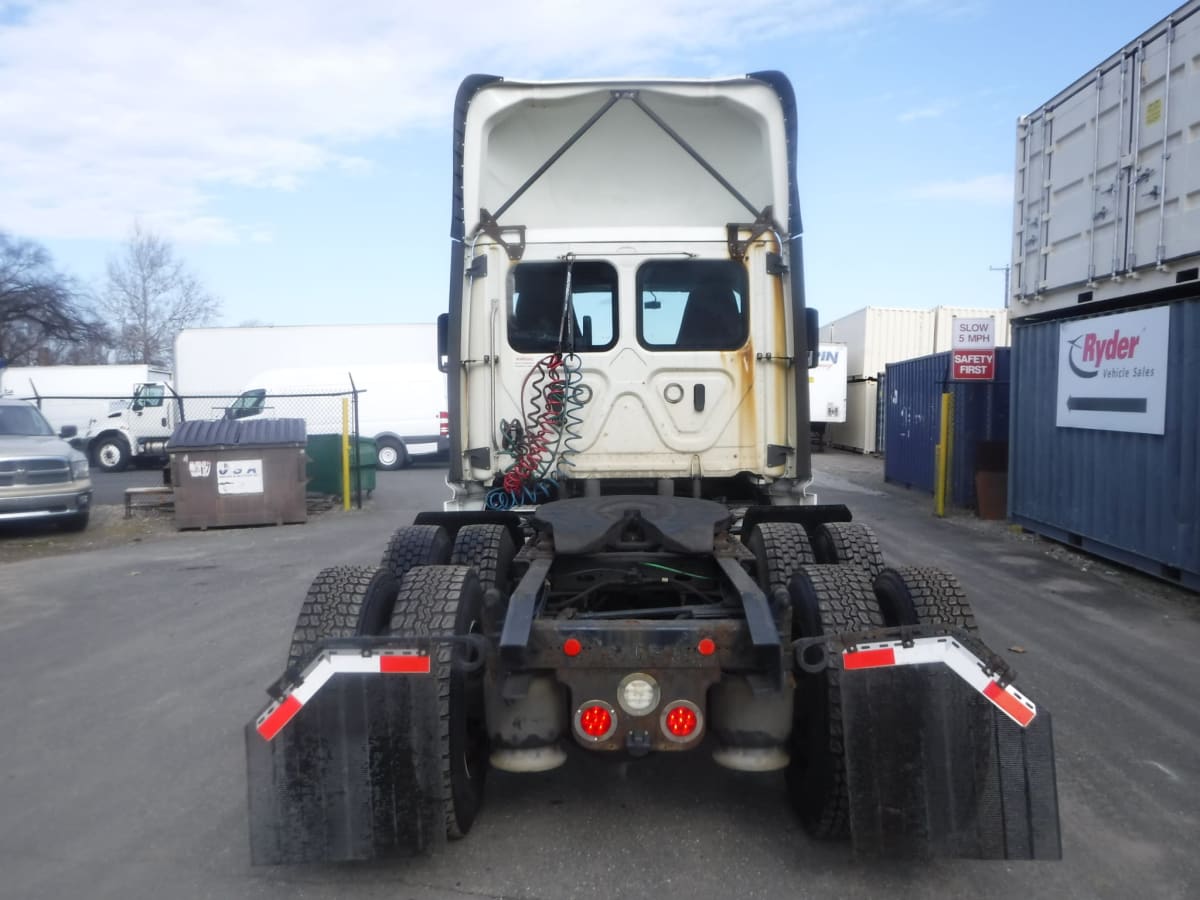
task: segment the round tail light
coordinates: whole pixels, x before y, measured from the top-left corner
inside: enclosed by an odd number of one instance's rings
[[[588,742],[600,742],[611,736],[616,729],[617,722],[615,712],[611,706],[603,701],[593,700],[585,703],[575,712],[575,728],[578,735]]]
[[[661,723],[662,729],[666,737],[670,740],[678,742],[685,742],[691,740],[699,735],[703,720],[702,714],[698,707],[689,701],[675,701],[667,706],[662,716]]]

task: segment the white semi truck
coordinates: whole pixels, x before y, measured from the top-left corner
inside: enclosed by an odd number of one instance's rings
[[[818,324],[804,305],[796,168],[797,107],[790,83],[777,71],[725,79],[530,83],[473,75],[460,87],[455,110],[449,309],[438,330],[449,385],[451,499],[392,533],[379,567],[339,566],[320,571],[300,607],[284,670],[246,731],[252,860],[258,863],[354,859],[423,851],[466,834],[481,806],[489,768],[532,776],[565,764],[567,748],[633,761],[648,755],[711,751],[713,763],[783,786],[804,829],[820,840],[852,837],[859,853],[1052,858],[1061,855],[1049,717],[1014,687],[1008,666],[981,641],[964,592],[954,576],[934,569],[886,567],[874,535],[842,506],[817,504],[810,493],[809,382]]]

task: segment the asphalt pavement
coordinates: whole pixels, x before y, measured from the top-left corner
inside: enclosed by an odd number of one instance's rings
[[[780,775],[746,775],[722,770],[701,754],[658,756],[628,763],[575,752],[564,768],[539,776],[490,773],[485,806],[470,835],[434,856],[364,865],[251,867],[248,858],[242,728],[265,704],[264,687],[280,672],[294,618],[310,581],[322,565],[377,563],[392,529],[423,509],[439,508],[446,491],[438,466],[379,474],[379,488],[363,512],[324,511],[305,525],[152,535],[115,547],[0,563],[0,896],[18,898],[259,897],[518,898],[525,900],[594,897],[716,898],[839,897],[1183,898],[1200,896],[1200,755],[1200,708],[1194,690],[1200,679],[1200,601],[1141,576],[971,516],[934,519],[928,498],[881,484],[876,461],[827,453],[815,461],[822,501],[846,503],[877,531],[889,563],[944,566],[966,582],[986,640],[1018,669],[1020,687],[1054,716],[1064,852],[1061,863],[943,861],[883,864],[855,858],[848,847],[809,841],[788,809]]]
[[[132,468],[120,473],[105,472],[94,465],[91,469],[91,478],[93,486],[93,504],[98,505],[122,505],[125,489],[131,487],[148,487],[162,485],[164,482],[162,469],[158,468]]]

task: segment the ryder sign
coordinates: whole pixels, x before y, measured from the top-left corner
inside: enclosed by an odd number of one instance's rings
[[[1060,326],[1056,426],[1154,434],[1164,434],[1170,312],[1168,306],[1066,322]]]

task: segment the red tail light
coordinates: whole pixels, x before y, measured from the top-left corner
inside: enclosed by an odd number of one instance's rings
[[[702,718],[699,708],[689,701],[676,701],[668,705],[662,716],[661,725],[666,736],[671,740],[679,742],[685,742],[699,735]]]
[[[440,414],[440,436],[445,437],[449,435],[449,416],[447,411],[442,411]]]
[[[603,701],[595,700],[586,703],[577,710],[575,717],[575,726],[578,734],[586,740],[592,742],[598,742],[610,737],[616,728],[616,716],[611,706]]]

